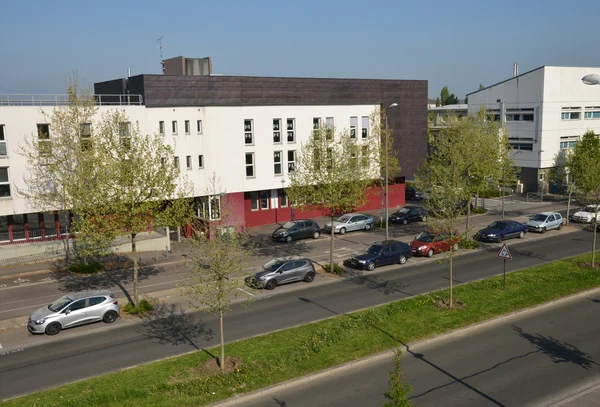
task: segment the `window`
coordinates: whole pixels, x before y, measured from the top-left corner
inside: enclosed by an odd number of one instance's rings
[[[188,135],[190,134],[190,122],[189,120],[185,120],[184,122],[184,126],[185,134]]]
[[[192,168],[192,157],[190,156],[186,156],[186,166],[188,170],[191,170]]]
[[[506,114],[506,121],[534,121],[534,115],[530,113],[531,114],[519,114],[514,113],[510,114]]]
[[[174,157],[174,164],[175,168],[179,168],[179,157]]]
[[[288,201],[287,196],[284,189],[279,189],[278,194],[279,194],[280,202],[280,207],[287,207],[288,205]]]
[[[198,134],[202,134],[202,120],[197,120],[197,132]]]
[[[161,167],[164,168],[166,163],[166,161],[164,157],[161,157]]]
[[[358,121],[358,117],[352,116],[354,117],[350,117],[350,137],[352,138],[356,138],[356,132]]]
[[[204,167],[203,162],[203,155],[198,155],[198,165],[199,169],[202,169]]]
[[[4,125],[0,125],[0,156],[6,156],[7,154],[7,148],[5,134],[5,127]]]
[[[581,116],[580,108],[574,107],[576,108],[570,107],[572,108],[563,108],[563,110],[561,113],[561,120],[578,120],[582,117]]]
[[[281,119],[273,119],[273,142],[276,143],[280,143],[282,142],[281,137]]]
[[[584,118],[587,119],[600,119],[600,110],[596,111],[586,111],[584,114]]]
[[[90,307],[93,306],[98,305],[104,302],[106,298],[104,297],[93,297],[88,300],[88,303]]]
[[[273,156],[274,160],[274,174],[277,175],[282,175],[282,152],[280,151],[275,151]]]
[[[71,312],[74,311],[80,310],[85,308],[86,299],[82,299],[74,302],[69,305],[68,308]]]
[[[121,145],[126,148],[130,147],[131,125],[131,123],[129,122],[122,122],[120,123],[119,124],[119,132]]]
[[[361,127],[361,137],[364,139],[368,138],[369,130],[369,117],[367,116],[363,116],[361,119],[362,124]]]
[[[219,195],[215,195],[210,198],[209,214],[211,220],[216,220],[220,218],[220,206],[221,196]]]
[[[10,185],[9,178],[8,167],[0,167],[0,197],[10,197],[11,195]]]
[[[573,140],[571,141],[560,141],[560,149],[573,149],[575,146],[577,142],[577,140]]]
[[[86,150],[90,148],[91,148],[91,123],[84,123],[80,125],[80,143],[82,150]]]
[[[260,191],[260,204],[261,210],[269,209],[269,191]]]
[[[255,211],[259,209],[258,206],[258,192],[256,191],[250,193],[251,209],[253,211]]]
[[[159,121],[159,133],[160,135],[164,135],[165,133],[165,122],[163,121]]]
[[[333,140],[334,132],[334,118],[332,117],[327,117],[326,120],[326,139],[329,140]]]
[[[245,121],[244,119],[244,134],[245,144],[248,145],[252,145],[253,143],[253,120],[246,119]]]
[[[251,178],[255,176],[254,165],[254,153],[246,153],[245,156],[246,176],[247,178]]]
[[[321,125],[321,118],[316,117],[318,118],[313,118],[313,129],[318,129]]]
[[[38,140],[38,146],[40,155],[46,156],[51,154],[51,148],[50,133],[49,124],[37,124]]]
[[[515,150],[532,151],[533,149],[533,144],[531,143],[512,143],[513,142],[510,143],[513,149]]]
[[[289,119],[288,117],[287,122],[287,142],[290,143],[294,143],[295,141],[295,119]]]
[[[172,133],[173,135],[177,135],[178,132],[177,121],[172,121]]]
[[[291,173],[295,171],[295,150],[288,150],[287,153],[288,169],[288,173]]]

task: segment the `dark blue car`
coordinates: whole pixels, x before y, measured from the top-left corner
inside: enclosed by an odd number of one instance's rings
[[[426,221],[427,217],[426,211],[423,207],[415,206],[406,206],[397,211],[388,218],[391,223],[395,223],[406,224],[410,222],[419,221]]]
[[[496,221],[492,223],[486,228],[480,230],[476,233],[475,238],[476,240],[492,242],[501,242],[506,239],[515,238],[523,238],[528,230],[528,225],[515,221],[507,220],[505,221]]]
[[[371,271],[372,270],[379,266],[394,264],[404,264],[412,255],[411,248],[407,243],[396,241],[389,241],[385,242],[375,243],[365,249],[363,253],[351,257],[347,260],[344,263],[355,268],[364,269]]]

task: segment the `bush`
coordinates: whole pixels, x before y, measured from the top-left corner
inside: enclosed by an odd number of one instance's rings
[[[475,214],[481,214],[486,213],[486,210],[481,207],[476,207],[472,209],[472,213]]]
[[[464,238],[466,239],[461,239],[459,243],[459,247],[465,249],[476,249],[480,247],[480,243],[476,240],[469,238]]]
[[[340,275],[341,274],[345,272],[345,271],[342,267],[337,264],[334,264],[334,274]],[[330,266],[329,264],[325,264],[324,266],[323,264],[323,269],[324,269],[326,273],[330,273]]]
[[[69,271],[78,274],[92,274],[97,273],[102,271],[102,265],[97,262],[93,261],[86,264],[84,263],[79,263],[73,264],[68,266]]]
[[[132,303],[127,303],[122,309],[122,311],[128,314],[132,315],[136,315],[145,313],[153,310],[153,307],[151,303],[145,299],[142,299],[139,303],[139,307],[135,307]]]

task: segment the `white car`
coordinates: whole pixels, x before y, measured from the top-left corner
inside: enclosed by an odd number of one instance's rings
[[[581,210],[572,215],[572,221],[583,223],[592,223],[595,217],[597,217],[600,212],[600,206],[593,204],[595,205],[588,205]]]
[[[345,214],[341,216],[334,221],[334,233],[344,234],[349,231],[362,230],[369,231],[373,227],[374,221],[372,216],[356,213],[351,213],[349,214]],[[327,222],[323,228],[326,233],[331,233],[332,225],[331,227],[331,222]]]

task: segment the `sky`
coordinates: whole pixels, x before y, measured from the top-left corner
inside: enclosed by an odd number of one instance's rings
[[[514,62],[518,62],[520,74],[544,65],[577,66],[596,66],[600,74],[600,43],[594,32],[600,21],[598,0],[563,0],[445,1],[287,0],[139,1],[3,0],[0,78],[0,93],[64,93],[66,75],[76,70],[83,82],[90,83],[126,77],[129,68],[133,74],[160,74],[160,50],[157,38],[163,35],[163,57],[213,57],[213,73],[228,75],[323,77],[429,80],[429,98],[436,98],[444,85],[461,100],[468,93],[511,77]]]

